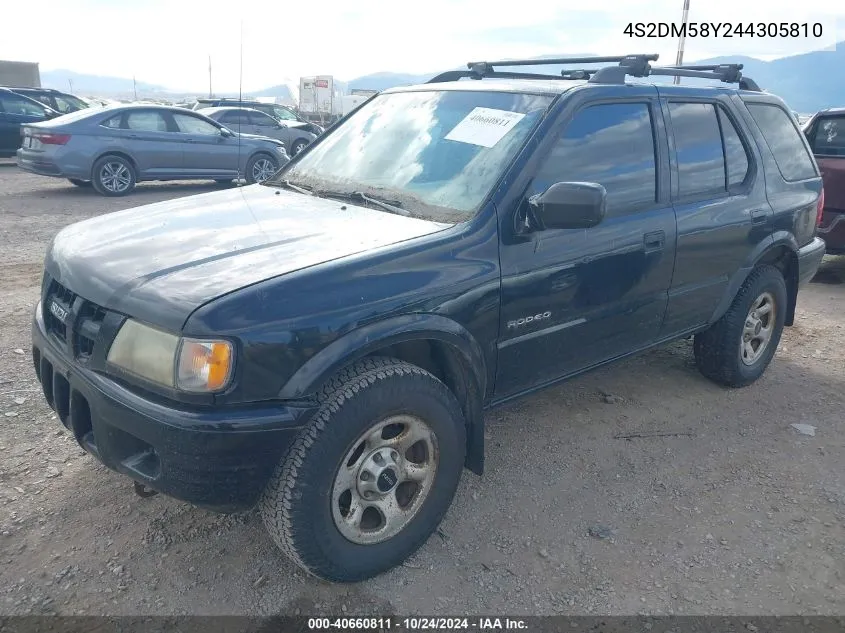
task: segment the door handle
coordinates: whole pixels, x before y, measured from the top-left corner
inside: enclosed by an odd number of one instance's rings
[[[751,221],[753,225],[758,225],[765,224],[768,219],[768,212],[763,209],[759,209],[751,211]]]
[[[662,250],[665,244],[665,232],[661,230],[662,231],[655,231],[644,234],[644,244],[646,252],[652,252]]]

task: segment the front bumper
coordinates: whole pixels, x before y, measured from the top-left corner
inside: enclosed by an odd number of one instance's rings
[[[826,251],[825,241],[816,236],[812,242],[799,249],[798,254],[799,282],[799,287],[807,283],[814,277],[818,270]]]
[[[315,412],[315,408],[297,408],[280,405],[233,409],[221,407],[182,409],[144,398],[104,375],[87,369],[71,359],[46,331],[40,302],[32,322],[32,351],[35,370],[48,403],[79,444],[109,468],[164,494],[219,512],[236,512],[254,506],[274,469],[300,429]]]

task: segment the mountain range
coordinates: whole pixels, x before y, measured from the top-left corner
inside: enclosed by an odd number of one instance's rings
[[[811,113],[828,107],[845,106],[845,41],[838,43],[835,51],[818,51],[767,61],[742,56],[730,57],[726,56],[702,60],[695,60],[695,64],[743,63],[743,74],[754,79],[763,89],[781,96],[793,110],[804,113]],[[128,97],[137,89],[138,97],[195,97],[197,93],[169,90],[160,85],[144,82],[133,83],[132,79],[91,75],[65,70],[51,70],[41,72],[43,86],[66,90],[72,86],[73,91],[87,95]],[[382,90],[394,87],[426,82],[441,70],[423,74],[377,72],[339,83],[344,90],[353,89]],[[295,82],[288,82],[248,94],[252,96],[277,97],[288,100],[295,99]],[[557,74],[566,66],[559,65],[521,66],[520,71]],[[655,76],[655,84],[672,80]],[[694,83],[698,80],[683,79],[684,83]],[[554,56],[536,57],[540,61]],[[217,96],[232,96],[226,93]]]

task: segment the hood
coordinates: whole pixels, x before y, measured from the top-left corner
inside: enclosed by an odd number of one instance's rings
[[[100,216],[67,227],[57,234],[46,257],[45,270],[54,278],[79,295],[102,306],[177,332],[194,309],[217,297],[257,282],[315,265],[440,231],[449,225],[395,215],[340,202],[261,185],[251,186],[181,198]]]

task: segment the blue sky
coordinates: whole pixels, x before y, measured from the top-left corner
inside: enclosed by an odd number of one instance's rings
[[[179,2],[169,0],[43,0],[38,3],[4,2],[0,58],[40,62],[42,69],[62,68],[86,73],[130,77],[176,89],[205,90],[208,84],[208,54],[212,56],[216,91],[238,90],[240,30],[243,21],[243,89],[251,91],[310,74],[331,74],[343,80],[378,71],[425,73],[462,65],[471,60],[574,53],[617,54],[658,52],[662,62],[674,62],[677,39],[631,39],[622,32],[628,22],[681,22],[683,0],[595,0],[568,4],[557,0],[429,0],[414,2],[390,0],[325,0],[308,4],[271,0]],[[728,53],[770,58],[826,48],[833,42],[845,39],[845,3],[841,0],[691,0],[690,22],[756,21],[822,22],[824,31],[822,39],[715,38],[687,40],[685,62]]]

